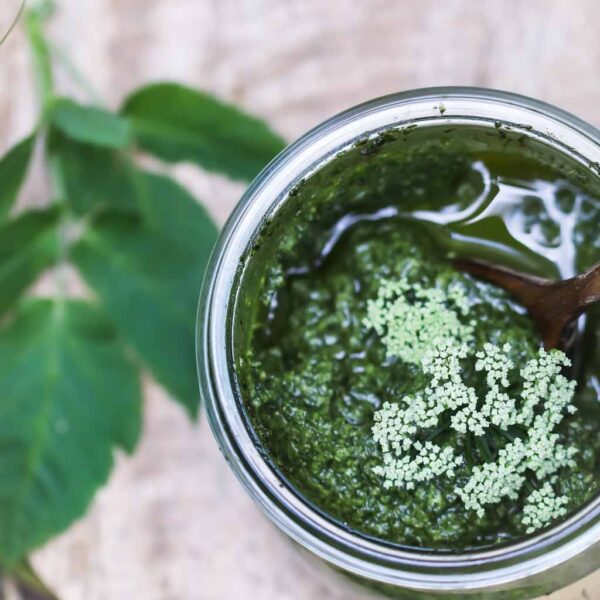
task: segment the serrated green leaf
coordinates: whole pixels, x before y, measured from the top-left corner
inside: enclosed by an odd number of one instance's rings
[[[55,127],[74,140],[98,146],[110,148],[125,148],[132,142],[132,132],[130,124],[127,119],[100,108],[78,104],[72,100],[64,98],[55,99],[50,108],[50,120]]]
[[[263,122],[207,94],[173,83],[161,83],[147,86],[132,94],[125,102],[122,113],[130,118],[136,139],[142,148],[166,161],[172,162],[187,161],[195,163],[209,170],[223,173],[235,179],[250,180],[279,152],[285,147],[285,142]]]
[[[138,171],[137,190],[137,204],[145,222],[148,226],[164,235],[190,252],[200,264],[205,265],[212,250],[218,234],[216,227],[206,211],[188,191],[188,190],[169,177],[147,172]]]
[[[137,207],[136,200],[137,192],[135,183],[127,157],[110,150],[75,141],[54,131],[51,136],[49,146],[51,154],[57,159],[57,164],[60,171],[67,203],[76,214],[83,215],[102,209],[120,210],[126,212],[134,211]]]
[[[5,219],[12,207],[15,201],[26,176],[31,157],[35,143],[35,135],[32,134],[13,147],[0,161],[0,220]]]
[[[140,429],[140,390],[137,372],[127,359],[110,324],[93,305],[80,301],[33,300],[23,305],[12,322],[0,332],[0,466],[0,558],[5,565],[14,564],[27,552],[62,530],[84,513],[96,489],[106,481],[113,463],[112,446],[120,446],[130,451],[134,448]]]
[[[214,226],[200,210],[195,216],[198,235],[198,248],[204,248],[201,252],[187,249],[184,244],[142,220],[127,219],[122,215],[105,215],[97,219],[72,251],[72,256],[87,283],[94,289],[110,317],[124,338],[135,350],[156,377],[192,415],[196,414],[199,402],[194,360],[194,327],[197,299],[208,255],[207,249],[215,235]],[[153,188],[153,194],[161,191]]]
[[[57,259],[59,248],[59,243],[56,226],[60,215],[55,207],[46,210],[30,211],[13,220],[0,225],[0,314],[4,313],[35,280],[38,276]]]

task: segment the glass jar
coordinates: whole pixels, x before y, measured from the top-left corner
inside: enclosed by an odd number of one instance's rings
[[[532,598],[570,584],[600,566],[600,498],[594,500],[556,527],[509,545],[454,554],[411,550],[355,533],[318,511],[279,476],[267,457],[249,423],[235,380],[233,360],[234,337],[233,314],[240,283],[240,270],[264,221],[285,206],[297,184],[338,158],[340,152],[389,129],[475,126],[493,131],[506,130],[568,159],[582,177],[598,180],[600,160],[600,132],[572,115],[541,102],[508,93],[472,88],[434,88],[395,94],[357,106],[326,121],[289,146],[255,179],[228,220],[213,254],[204,282],[198,315],[197,350],[200,385],[211,428],[230,467],[265,514],[291,538],[344,573],[370,587],[392,596],[423,598],[445,596],[497,598]]]

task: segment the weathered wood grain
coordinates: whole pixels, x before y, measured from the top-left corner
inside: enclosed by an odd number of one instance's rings
[[[600,126],[600,3],[593,0],[92,0],[61,0],[51,30],[54,40],[63,47],[110,106],[117,106],[129,89],[153,79],[175,79],[203,87],[268,119],[278,130],[291,139],[337,111],[374,96],[415,87],[454,84],[488,86],[527,94],[552,102]],[[159,388],[148,382],[145,435],[135,457],[121,457],[111,482],[98,496],[88,516],[36,555],[34,564],[66,600],[222,600],[230,598],[270,600],[355,600],[362,597],[325,577],[316,577],[295,549],[260,515],[221,460],[205,422],[192,426]],[[36,104],[29,72],[29,57],[22,32],[17,30],[0,50],[0,150],[26,133],[34,123]],[[241,187],[182,166],[176,174],[201,197],[222,223],[241,193]],[[555,595],[556,600],[600,599],[600,574]],[[37,204],[45,200],[45,177],[37,168],[22,201]],[[59,71],[58,88],[85,97],[86,93]]]

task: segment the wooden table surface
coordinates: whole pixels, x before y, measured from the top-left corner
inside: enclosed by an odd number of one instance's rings
[[[209,90],[264,117],[291,140],[335,112],[370,98],[395,91],[434,85],[477,85],[510,90],[547,100],[600,126],[600,2],[593,0],[58,0],[59,10],[50,29],[54,40],[63,47],[109,105],[117,106],[126,93],[137,85],[156,79],[179,80]],[[342,588],[334,580],[316,574],[292,546],[265,520],[239,486],[219,454],[204,419],[194,426],[160,388],[148,381],[144,437],[134,458],[121,457],[109,485],[98,495],[87,517],[35,555],[35,566],[66,600],[223,600],[231,598],[269,600],[356,600],[365,596]],[[17,29],[0,50],[0,150],[27,132],[34,120],[36,103],[31,83],[29,57],[22,32]],[[243,189],[218,177],[199,174],[190,167],[179,167],[176,175],[194,190],[222,224]],[[600,599],[599,573],[551,597],[563,600]],[[26,191],[24,200],[32,203],[44,198],[44,177],[37,172]],[[61,71],[58,82],[61,90],[82,95]]]

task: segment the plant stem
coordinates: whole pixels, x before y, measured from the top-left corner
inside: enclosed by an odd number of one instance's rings
[[[33,9],[26,10],[25,22],[27,34],[34,64],[34,73],[38,89],[41,99],[42,110],[45,111],[54,93],[54,81],[50,53],[43,31],[43,17],[40,12]]]
[[[40,101],[42,114],[40,122],[44,134],[47,139],[47,127],[46,122],[48,109],[54,96],[54,83],[52,59],[49,44],[44,34],[43,27],[47,13],[43,8],[37,9],[33,8],[26,11],[26,29],[33,58],[35,75]],[[69,248],[69,238],[68,234],[71,226],[71,220],[66,210],[62,212],[58,226],[59,250],[55,271],[55,282],[58,300],[62,302],[67,295],[68,287],[67,275]],[[59,204],[63,203],[66,196],[66,192],[62,167],[60,159],[51,152],[46,139],[44,157],[48,166],[48,174],[54,202]]]
[[[499,435],[503,437],[510,443],[515,441],[519,436],[516,435],[507,430],[503,430],[502,428],[495,426],[494,427],[494,431],[496,431]]]
[[[493,456],[488,444],[488,441],[485,435],[481,436],[476,436],[475,441],[478,449],[485,462],[493,462]]]
[[[9,576],[16,588],[17,593],[25,600],[57,600],[57,596],[47,587],[34,570],[29,561],[25,559],[18,564],[10,573]]]
[[[70,247],[69,234],[72,224],[72,219],[66,210],[62,210],[58,226],[59,247],[55,273],[55,282],[57,294],[59,301],[64,300],[68,293],[68,276],[69,254]],[[63,203],[66,196],[66,189],[61,161],[56,155],[47,150],[47,158],[54,196],[56,203]]]
[[[52,57],[55,59],[56,63],[61,65],[71,78],[89,98],[92,104],[99,107],[103,106],[103,102],[100,95],[88,79],[83,74],[80,70],[60,46],[49,40],[48,45]]]
[[[25,4],[25,0],[21,0],[17,13],[14,18],[9,28],[6,32],[0,39],[0,46],[4,43],[13,30],[17,24],[23,12]]]

